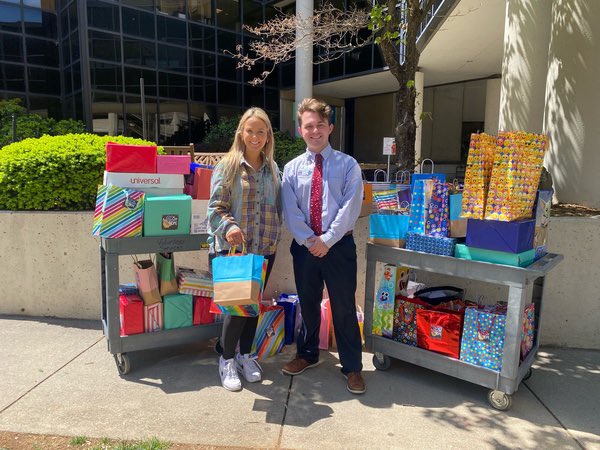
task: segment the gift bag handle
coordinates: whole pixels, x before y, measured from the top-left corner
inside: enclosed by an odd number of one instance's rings
[[[496,316],[496,314],[492,312],[493,316],[491,322],[491,324],[487,330],[486,331],[482,331],[480,324],[480,317],[478,317],[482,314],[478,314],[477,322],[477,326],[478,336],[482,336],[488,339],[489,341],[491,332],[495,324]]]
[[[411,180],[411,175],[409,171],[408,170],[404,170],[396,173],[395,179],[397,183],[404,184],[410,184]]]
[[[380,173],[382,173],[384,177],[383,182],[386,182],[387,180],[387,175],[384,169],[376,169],[374,172],[374,182],[378,182],[377,178]]]
[[[431,172],[429,173],[433,174],[434,172],[434,163],[432,159],[427,158],[423,160],[422,161],[420,165],[420,172],[421,174],[424,173],[424,165],[427,161],[428,162],[431,164]]]
[[[237,245],[232,245],[234,246],[231,246],[228,252],[227,256],[234,256],[236,251]],[[241,254],[243,255],[247,254],[247,250],[245,242],[243,243],[242,244],[242,249]]]

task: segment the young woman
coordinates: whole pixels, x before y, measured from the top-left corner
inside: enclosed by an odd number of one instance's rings
[[[274,262],[277,243],[280,235],[281,219],[280,184],[279,172],[273,158],[274,140],[271,123],[266,113],[261,108],[250,108],[243,114],[238,125],[232,146],[227,154],[215,167],[211,181],[211,192],[208,209],[209,227],[210,262],[215,256],[227,254],[232,246],[239,252],[244,245],[248,253],[260,254],[266,257],[268,264],[265,285],[268,280]],[[253,318],[225,315],[220,343],[223,349],[219,364],[219,372],[223,388],[236,392],[242,388],[237,371],[241,372],[248,383],[261,381],[261,370],[256,360],[250,353],[257,326],[258,317]],[[239,353],[235,352],[239,340]]]

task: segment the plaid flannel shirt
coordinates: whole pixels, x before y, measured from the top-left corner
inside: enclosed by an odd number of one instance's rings
[[[246,241],[246,248],[249,253],[268,255],[275,253],[281,230],[281,214],[280,183],[279,176],[275,187],[270,169],[264,162],[257,172],[242,158],[239,170],[230,187],[224,186],[222,166],[216,165],[211,180],[211,193],[208,208],[210,253],[214,253],[229,250],[230,246],[224,237],[232,226],[240,228],[244,234]]]

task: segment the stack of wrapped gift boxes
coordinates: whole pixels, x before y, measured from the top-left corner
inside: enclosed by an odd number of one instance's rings
[[[156,146],[116,144],[108,142],[106,146],[106,166],[103,185],[98,187],[92,234],[99,237],[110,238],[182,235],[208,233],[207,213],[212,167],[199,165],[191,161],[189,155],[158,155]],[[215,316],[208,312],[212,295],[212,278],[204,273],[197,274],[193,269],[183,268],[187,276],[177,280],[172,254],[157,254],[155,261],[137,261],[134,268],[136,275],[136,285],[121,285],[119,292],[119,305],[121,321],[121,336],[203,324],[214,322]],[[160,272],[165,257],[170,261],[169,270],[174,272],[165,278]],[[202,287],[190,285],[192,279]],[[166,278],[171,284],[164,284]]]
[[[462,258],[523,267],[528,265],[545,254],[548,218],[552,192],[537,190],[547,143],[546,136],[523,132],[500,132],[497,137],[486,135],[472,135],[463,196],[463,207],[462,218],[468,218],[465,244],[457,244],[454,256]]]

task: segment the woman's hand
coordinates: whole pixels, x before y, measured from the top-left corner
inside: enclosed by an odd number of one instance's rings
[[[241,245],[246,242],[245,239],[244,235],[240,228],[236,227],[238,226],[233,226],[226,234],[226,239],[230,246],[234,246],[234,245],[238,246]]]

